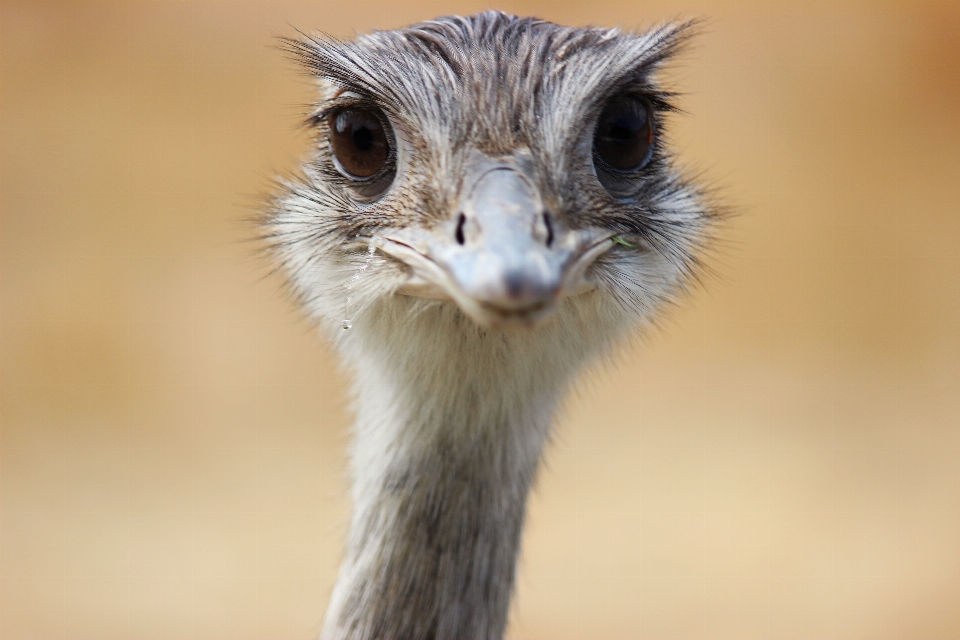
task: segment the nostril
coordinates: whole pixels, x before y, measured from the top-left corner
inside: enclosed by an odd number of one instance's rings
[[[543,212],[543,218],[544,222],[547,233],[546,242],[546,246],[550,248],[554,239],[554,234],[553,229],[550,218],[550,214],[547,212]]]
[[[461,245],[465,245],[464,228],[466,221],[465,215],[462,212],[459,216],[458,223],[456,229],[455,236],[457,243]]]

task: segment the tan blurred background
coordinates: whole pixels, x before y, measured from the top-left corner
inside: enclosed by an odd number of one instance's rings
[[[501,2],[499,8],[567,23],[642,26],[673,16],[706,16],[710,26],[671,74],[688,114],[677,122],[675,141],[685,163],[706,170],[739,209],[715,266],[720,276],[670,314],[664,329],[624,352],[617,365],[587,374],[566,408],[531,507],[509,639],[960,639],[960,3],[593,2]],[[316,29],[339,36],[489,7],[485,2],[311,2],[3,3],[0,18],[0,248],[2,252],[2,507],[0,527],[0,639],[313,639],[336,572],[347,515],[343,460],[350,418],[344,407],[345,380],[331,354],[283,296],[249,243],[251,204],[276,171],[292,170],[309,141],[296,125],[311,88],[273,46],[277,35]]]

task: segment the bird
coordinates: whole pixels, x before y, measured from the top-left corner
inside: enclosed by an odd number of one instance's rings
[[[567,26],[492,10],[469,16],[447,16],[392,30],[374,31],[348,40],[299,32],[279,45],[317,84],[304,123],[313,132],[309,155],[296,173],[278,178],[261,220],[265,248],[293,298],[333,344],[352,378],[353,429],[349,457],[351,512],[342,561],[320,630],[322,640],[500,640],[506,629],[527,502],[559,403],[583,367],[610,354],[618,343],[656,323],[660,310],[700,281],[706,253],[721,213],[704,187],[675,160],[666,132],[678,98],[661,85],[660,71],[698,29],[695,21],[662,23],[643,31]]]

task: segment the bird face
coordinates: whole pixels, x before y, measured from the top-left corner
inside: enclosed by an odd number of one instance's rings
[[[665,115],[673,108],[655,81],[655,70],[680,45],[690,25],[664,26],[643,34],[624,34],[614,30],[570,28],[489,11],[469,18],[443,18],[402,30],[374,33],[349,43],[309,38],[285,43],[320,81],[321,99],[309,120],[316,132],[316,152],[302,179],[288,181],[269,222],[270,236],[304,301],[319,311],[335,299],[338,286],[368,307],[384,298],[403,296],[452,303],[479,325],[501,329],[534,327],[556,314],[566,298],[590,296],[629,315],[646,315],[690,275],[710,214],[696,191],[670,164],[662,134]],[[377,284],[361,281],[349,271],[369,269]]]

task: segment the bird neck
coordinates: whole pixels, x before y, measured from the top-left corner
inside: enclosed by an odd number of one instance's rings
[[[572,370],[535,356],[543,346],[467,327],[460,330],[409,332],[403,335],[368,330],[346,349],[356,373],[355,398],[357,416],[352,461],[354,507],[345,556],[326,616],[323,640],[371,639],[414,640],[457,638],[500,640],[506,624],[528,494],[555,407]]]

